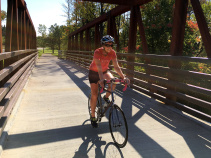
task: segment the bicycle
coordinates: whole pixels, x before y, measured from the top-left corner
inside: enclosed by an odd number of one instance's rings
[[[111,84],[111,91],[108,91],[108,90],[104,88],[98,87],[98,96],[97,103],[95,111],[95,115],[98,123],[101,122],[102,116],[103,118],[110,107],[109,116],[109,126],[111,135],[114,142],[118,147],[122,148],[127,144],[128,136],[128,128],[126,119],[124,113],[121,108],[117,105],[116,106],[114,96],[114,92],[112,89],[113,84],[118,85],[119,85],[125,82],[120,79],[113,79],[109,80],[105,80],[104,82],[104,86],[105,85]],[[107,92],[111,93],[111,97],[112,99],[110,103],[104,108],[102,101],[101,92],[102,94],[103,90]],[[91,108],[90,104],[91,92],[88,99],[88,110],[91,117]],[[125,83],[125,86],[123,90],[124,92],[127,88],[127,84]]]

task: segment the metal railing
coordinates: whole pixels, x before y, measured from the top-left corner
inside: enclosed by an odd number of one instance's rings
[[[119,64],[122,65],[121,69],[127,74],[129,74],[129,77],[132,82],[131,87],[143,93],[160,101],[165,104],[173,106],[179,109],[192,115],[207,121],[211,122],[211,74],[201,73],[196,71],[190,70],[187,67],[188,63],[204,63],[211,67],[211,59],[206,58],[192,57],[177,56],[165,55],[143,54],[135,54],[117,53],[118,59]],[[59,58],[73,61],[77,64],[88,69],[93,57],[93,52],[89,51],[59,51]],[[128,62],[126,58],[130,56],[135,58],[135,62]],[[112,73],[117,74],[112,70],[113,66],[110,66]],[[177,66],[172,66],[175,61]],[[129,64],[131,68],[127,68]]]
[[[0,82],[1,86],[0,91],[0,132],[1,135],[3,131],[11,112],[29,76],[35,64],[37,57],[37,50],[22,50],[20,51],[9,52],[1,53],[0,56],[0,61],[3,61],[7,59],[11,59],[15,57],[16,57],[16,61],[10,65],[4,68],[0,71]]]
[[[32,21],[25,1],[23,0],[17,0],[15,1],[11,0],[7,0],[7,19],[6,26],[5,49],[6,52],[2,53],[3,48],[2,45],[2,32],[0,32],[0,137],[6,125],[13,108],[34,66],[38,56],[36,46],[36,32]],[[0,29],[2,29],[0,25]],[[1,17],[0,20],[1,23]]]

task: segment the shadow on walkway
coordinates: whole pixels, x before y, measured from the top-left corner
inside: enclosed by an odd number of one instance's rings
[[[197,157],[210,158],[211,152],[211,131],[209,126],[205,127],[183,116],[175,112],[166,106],[136,91],[129,88],[123,94],[121,86],[116,88],[116,94],[119,99],[117,104],[123,109],[128,123],[129,131],[128,143],[125,148],[119,149],[112,142],[107,143],[100,135],[110,133],[109,129],[108,122],[101,122],[99,128],[95,129],[91,128],[89,120],[84,120],[76,126],[60,128],[26,133],[14,134],[10,134],[9,144],[11,144],[4,149],[12,149],[38,145],[80,138],[83,141],[75,152],[73,157],[87,157],[90,150],[95,150],[95,155],[92,157],[111,157],[116,155],[116,157],[122,157],[134,154],[129,151],[137,152],[136,156],[139,155],[144,158],[159,157],[161,158],[166,157],[170,158],[175,156],[180,157]],[[53,75],[53,73],[61,68],[76,85],[87,98],[90,92],[90,88],[87,80],[88,70],[81,67],[69,61],[60,60],[56,60],[56,64],[60,67],[50,71],[49,75]],[[39,71],[44,71],[44,68],[39,67]],[[104,151],[102,150],[104,145],[105,146]],[[83,108],[87,108],[86,104]],[[50,67],[53,65],[47,65]]]
[[[164,149],[161,145],[150,136],[156,134],[154,137],[160,137],[166,139],[160,141],[164,141],[176,133],[177,137],[181,136],[184,140],[194,156],[195,157],[210,157],[211,153],[211,134],[210,127],[204,128],[205,125],[201,126],[197,123],[182,115],[184,114],[179,114],[168,108],[164,105],[160,103],[155,100],[141,94],[129,88],[124,94],[122,91],[122,87],[118,87],[116,91],[117,95],[122,98],[122,103],[121,107],[125,113],[128,122],[129,130],[129,137],[128,141],[136,150],[141,156],[146,157],[173,157],[169,152]],[[88,93],[83,89],[89,89],[89,86],[83,82],[87,80],[88,70],[81,67],[69,61],[60,61],[58,64],[75,83],[85,94],[88,98]],[[178,144],[177,141],[178,138],[173,138],[172,136],[172,142],[168,143],[176,150],[183,150],[182,144]],[[142,119],[144,125],[150,126],[146,129],[150,129],[154,132],[149,131],[148,130],[149,134],[140,129]],[[141,118],[146,115],[157,122],[153,124],[149,122],[147,125],[145,122],[148,121]],[[80,72],[86,75],[82,78],[78,78],[75,74]],[[138,109],[137,114],[132,114],[132,109],[134,108]],[[157,128],[155,124],[161,124],[164,128]],[[170,133],[165,133],[166,131],[170,131]],[[72,71],[74,68],[74,72]]]

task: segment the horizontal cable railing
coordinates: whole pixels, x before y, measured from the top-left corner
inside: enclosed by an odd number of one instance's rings
[[[211,59],[206,58],[177,56],[165,55],[141,54],[117,53],[119,63],[123,72],[128,75],[132,83],[131,87],[154,98],[159,100],[164,103],[175,107],[179,109],[192,115],[207,121],[211,122],[211,74],[199,72],[198,70],[194,70],[191,65],[203,64],[207,64],[207,68],[211,66]],[[59,51],[59,58],[73,61],[83,67],[88,68],[92,60],[93,56],[93,52],[89,51]],[[128,57],[133,58],[134,62],[127,61]],[[112,73],[117,74],[113,71],[113,67],[111,64],[110,68]]]

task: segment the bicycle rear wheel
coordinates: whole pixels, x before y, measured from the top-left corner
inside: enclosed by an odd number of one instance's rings
[[[99,122],[100,109],[100,105],[99,100],[98,98],[96,105],[97,103],[95,111],[95,116],[98,122]],[[91,100],[91,94],[90,92],[88,99],[88,110],[90,117],[91,115],[92,112],[91,111],[90,98]]]
[[[128,136],[128,128],[127,124],[126,119],[122,110],[116,105],[115,104],[111,111],[109,115],[109,124],[111,135],[113,139],[114,142],[121,148],[122,148],[127,144]]]

